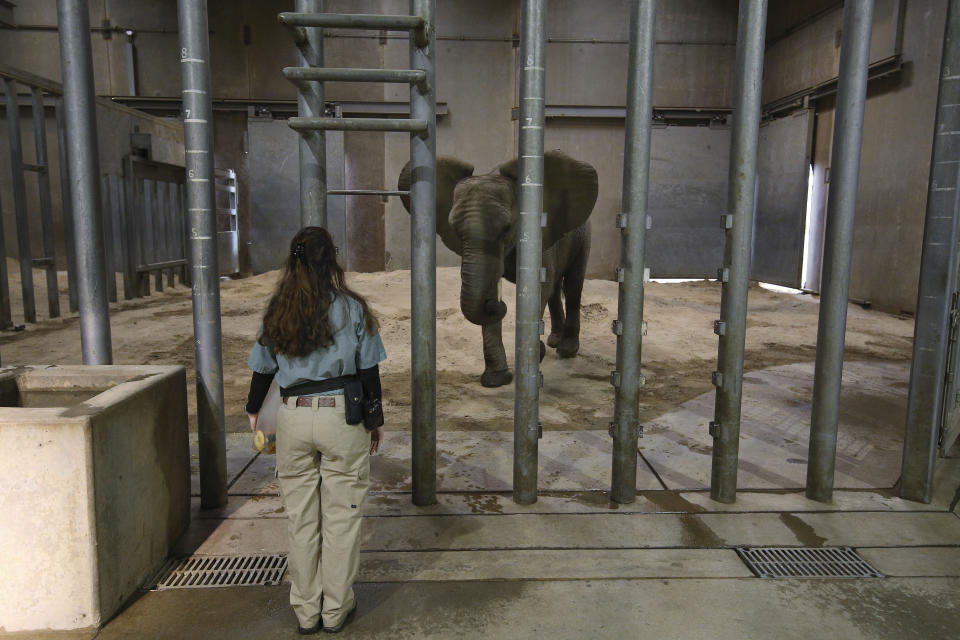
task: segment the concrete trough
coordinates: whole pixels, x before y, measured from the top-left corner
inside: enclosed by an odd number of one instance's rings
[[[178,366],[120,366],[29,366],[0,368],[0,609],[0,632],[97,628],[103,624],[156,572],[190,522],[190,472],[185,369]]]

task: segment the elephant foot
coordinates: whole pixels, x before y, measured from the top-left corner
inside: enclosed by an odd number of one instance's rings
[[[575,337],[566,337],[562,339],[557,347],[557,353],[560,358],[571,358],[576,356],[579,350],[579,338],[574,336]]]
[[[558,332],[551,332],[547,339],[547,346],[553,348],[557,348],[561,342],[562,338],[562,334]]]
[[[481,376],[480,382],[482,386],[490,388],[502,386],[510,383],[513,379],[513,374],[508,368],[507,370],[497,371],[485,371]]]

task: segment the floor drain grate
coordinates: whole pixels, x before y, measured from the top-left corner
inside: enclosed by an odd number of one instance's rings
[[[197,556],[170,559],[154,582],[153,590],[165,590],[169,589],[279,585],[287,568],[287,558],[285,554],[263,555]]]
[[[757,577],[766,578],[869,578],[884,577],[881,573],[874,568],[850,547],[811,548],[763,547],[739,547],[736,552]]]

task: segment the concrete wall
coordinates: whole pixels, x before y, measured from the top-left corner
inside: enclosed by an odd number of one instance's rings
[[[903,31],[903,70],[898,76],[869,84],[856,218],[850,297],[870,302],[879,309],[912,312],[915,307],[939,68],[946,8],[946,0],[911,0],[907,3]],[[839,55],[837,35],[841,14],[839,7],[769,47],[764,89],[765,100],[771,100],[835,76]],[[819,288],[819,249],[821,245],[833,120],[833,99],[817,103],[812,210],[813,260],[806,277],[812,289]],[[898,2],[891,0],[877,1],[871,58],[874,62],[894,53]]]
[[[64,367],[9,367],[0,372],[0,437],[11,443],[27,443],[31,446],[11,446],[0,452],[0,481],[6,489],[0,496],[0,561],[4,575],[0,583],[0,632],[92,628],[106,622],[160,567],[190,522],[190,463],[187,427],[185,370],[181,367],[134,366]]]

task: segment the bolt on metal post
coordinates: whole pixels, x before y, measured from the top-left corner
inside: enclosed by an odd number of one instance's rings
[[[957,285],[954,276],[958,259],[958,234],[960,230],[960,168],[955,140],[960,134],[960,77],[956,74],[960,66],[960,0],[949,0],[947,11],[926,211],[915,326],[915,333],[902,464],[900,494],[903,498],[929,503],[932,498],[934,465],[944,400],[952,291]]]
[[[107,292],[106,270],[101,215],[102,209],[92,60],[87,0],[57,0],[61,65],[63,81],[67,155],[71,186],[70,195],[77,266],[82,358],[84,364],[113,364]]]
[[[301,226],[327,226],[326,202],[326,182],[325,133],[321,130],[300,131],[299,145]],[[323,28],[309,26],[301,28],[303,36],[297,43],[299,65],[303,68],[323,67]],[[324,88],[321,81],[298,83],[298,117],[322,117],[324,113]],[[323,11],[323,0],[295,0],[296,11],[302,13],[319,13]]]
[[[624,221],[621,230],[621,267],[625,276],[619,286],[618,317],[620,330],[617,339],[617,370],[620,374],[620,384],[616,387],[614,411],[611,499],[620,503],[631,503],[635,500],[639,429],[639,389],[641,385],[641,368],[644,286],[645,240],[648,214],[647,209],[649,181],[654,41],[656,0],[634,0],[631,4],[627,111],[625,136],[622,203]]]
[[[411,183],[410,187],[411,219],[411,254],[412,390],[412,503],[422,506],[436,503],[436,399],[437,385],[436,362],[436,169],[435,18],[436,0],[410,0],[411,16],[422,17],[427,40],[418,42],[413,36],[410,42],[410,68],[424,71],[426,83],[410,85],[411,119],[426,121],[426,131],[412,132],[410,136]]]
[[[544,200],[544,144],[545,42],[546,0],[522,0],[519,143],[519,172],[518,181],[520,222],[517,249],[516,326],[513,500],[520,504],[533,504],[537,499],[539,415],[541,285],[542,239],[541,217]]]
[[[745,0],[740,3],[737,52],[735,94],[729,172],[725,246],[723,269],[730,274],[722,284],[721,319],[724,332],[719,332],[718,369],[712,378],[716,387],[715,416],[711,428],[713,447],[711,479],[711,497],[716,501],[730,503],[735,501],[736,494],[748,288],[750,275],[753,231],[756,210],[757,158],[758,135],[761,112],[761,91],[767,6],[767,0]]]
[[[225,430],[220,301],[218,269],[211,96],[210,81],[207,6],[206,0],[178,0],[179,27],[181,44],[180,53],[187,179],[186,183],[188,220],[191,230],[189,234],[197,380],[196,384],[200,467],[201,505],[205,509],[226,505],[227,494]]]
[[[847,308],[849,292],[855,209],[858,183],[874,0],[848,0],[844,5],[840,61],[831,164],[831,182],[827,206],[822,280],[807,475],[806,496],[814,500],[830,502],[833,492]]]

